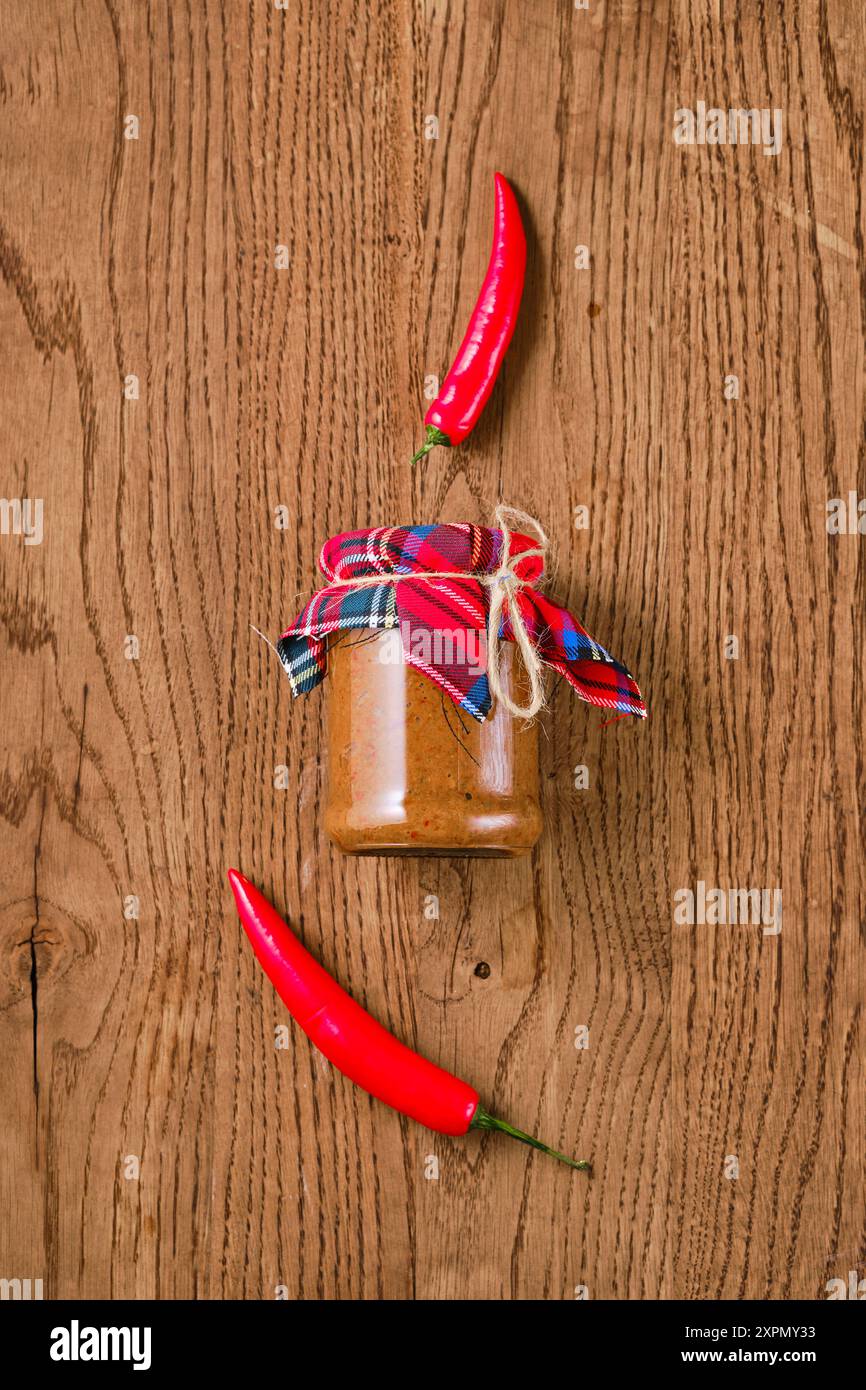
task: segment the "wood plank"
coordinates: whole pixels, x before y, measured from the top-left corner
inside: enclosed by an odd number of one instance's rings
[[[33,4],[4,7],[0,205],[2,496],[44,499],[43,543],[0,535],[2,688],[0,962],[0,1277],[43,1278],[47,1297],[244,1297],[485,1299],[822,1297],[829,1277],[866,1274],[862,1038],[863,537],[826,533],[826,502],[864,485],[863,13],[845,0],[745,12],[723,3],[443,3],[187,5]],[[487,520],[500,498],[538,515],[553,541],[552,588],[636,674],[651,707],[647,724],[611,723],[557,689],[541,741],[547,832],[530,861],[347,860],[328,847],[321,828],[325,754],[321,691],[294,703],[274,658],[249,625],[276,636],[314,584],[320,543],[338,529],[405,520]],[[591,1181],[495,1136],[450,1140],[423,1131],[351,1088],[293,1031],[287,1051],[273,1048],[284,1012],[245,946],[224,876],[231,863],[257,881],[358,999],[411,1044],[473,1082],[497,1113],[596,1164]],[[513,180],[528,222],[529,264],[522,314],[501,382],[471,440],[411,471],[429,375],[444,375],[485,270],[495,168]],[[782,111],[782,147],[675,144],[675,111],[702,102]],[[726,889],[782,889],[783,928],[676,923],[673,895],[700,882]]]

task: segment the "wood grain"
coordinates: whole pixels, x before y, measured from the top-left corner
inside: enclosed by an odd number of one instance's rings
[[[865,1271],[863,1060],[864,537],[826,533],[826,501],[865,486],[862,7],[852,1],[589,3],[318,3],[4,2],[0,59],[3,497],[44,499],[43,544],[0,535],[2,690],[0,961],[0,1277],[43,1277],[46,1296],[256,1298],[458,1299],[685,1298],[823,1298],[827,1279]],[[344,860],[322,838],[322,699],[293,702],[274,659],[248,625],[276,635],[312,585],[320,542],[337,529],[402,520],[485,520],[500,497],[539,515],[554,540],[554,588],[640,679],[651,718],[611,724],[558,690],[542,745],[547,831],[533,859],[518,863]],[[243,942],[224,879],[231,863],[257,881],[360,1000],[410,1043],[473,1081],[501,1114],[596,1163],[591,1181],[493,1136],[451,1141],[420,1130],[351,1088],[297,1034],[278,1052],[272,1030],[286,1017]],[[412,472],[427,374],[444,374],[485,269],[495,168],[515,181],[531,243],[522,317],[500,385],[471,440]],[[783,148],[675,145],[674,111],[698,102],[782,110]],[[674,923],[674,893],[697,884],[783,890],[783,930]],[[574,789],[575,765],[590,768],[590,790]],[[424,919],[427,893],[440,897],[439,921]]]

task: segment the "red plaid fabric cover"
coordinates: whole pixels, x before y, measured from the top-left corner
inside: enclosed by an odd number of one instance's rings
[[[316,592],[294,622],[283,633],[276,646],[295,697],[314,689],[327,673],[327,635],[341,629],[400,629],[405,660],[442,688],[457,706],[482,722],[491,706],[487,674],[467,659],[454,660],[456,647],[462,658],[461,643],[433,644],[433,656],[428,655],[430,633],[486,633],[490,590],[473,575],[494,573],[499,566],[503,534],[498,530],[469,524],[385,527],[342,533],[326,541],[318,563],[327,580],[453,572],[467,578],[388,582],[358,588],[329,584]],[[638,688],[628,670],[594,641],[568,611],[530,586],[543,573],[543,560],[531,555],[517,566],[517,575],[527,583],[516,597],[529,636],[544,663],[562,675],[585,702],[643,718],[647,713]],[[511,533],[510,556],[536,548],[537,542],[526,535]],[[506,600],[499,637],[513,641]]]

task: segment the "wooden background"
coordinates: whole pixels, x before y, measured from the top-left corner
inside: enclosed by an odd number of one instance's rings
[[[43,1277],[46,1296],[272,1298],[278,1284],[300,1298],[575,1298],[824,1298],[826,1280],[864,1268],[863,931],[863,537],[826,534],[826,501],[866,485],[858,454],[864,443],[863,7],[854,0],[747,5],[683,0],[504,3],[324,3],[3,0],[0,56],[3,496],[44,498],[44,543],[1,536],[0,1277]],[[347,861],[323,841],[322,692],[294,704],[275,660],[248,625],[277,635],[312,585],[320,542],[336,529],[401,520],[484,520],[501,497],[538,515],[555,542],[554,588],[639,678],[650,720],[612,723],[560,690],[542,742],[547,831],[531,862]],[[287,1018],[242,938],[224,877],[233,863],[258,882],[359,999],[411,1044],[472,1081],[497,1112],[596,1163],[591,1180],[495,1136],[448,1140],[422,1130],[356,1092],[293,1031],[288,1050],[274,1050],[274,1026]],[[516,183],[528,221],[529,269],[521,319],[502,380],[469,443],[412,473],[427,374],[444,375],[484,273],[497,167]],[[700,102],[782,109],[783,149],[675,146],[674,111]],[[673,893],[697,883],[784,890],[784,929],[674,925]],[[424,920],[425,894],[440,896],[440,920]],[[575,765],[590,768],[590,790],[573,789]],[[590,507],[590,530],[574,529],[576,506]],[[276,765],[289,765],[289,790],[274,789]]]

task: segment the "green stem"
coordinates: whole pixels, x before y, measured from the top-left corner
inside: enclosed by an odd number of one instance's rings
[[[479,1106],[471,1122],[470,1127],[485,1130],[492,1130],[502,1132],[543,1152],[561,1161],[578,1170],[591,1171],[591,1163],[587,1161],[576,1161],[549,1147],[537,1139],[513,1127],[507,1123],[491,1115]]]
[[[410,461],[412,465],[419,461],[433,448],[438,445],[450,447],[451,442],[447,435],[434,426],[428,424],[426,432],[426,440],[424,444],[412,457]]]

